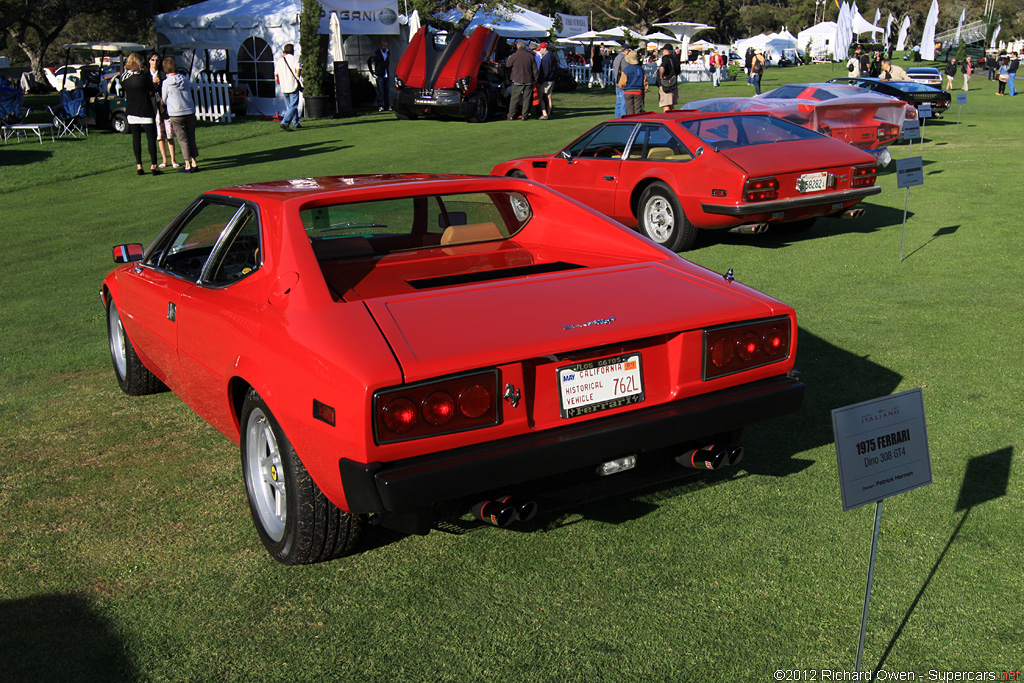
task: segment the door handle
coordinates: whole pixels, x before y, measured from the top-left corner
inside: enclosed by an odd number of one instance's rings
[[[167,312],[167,319],[172,322],[175,321],[176,315],[176,306],[174,302],[169,302]]]

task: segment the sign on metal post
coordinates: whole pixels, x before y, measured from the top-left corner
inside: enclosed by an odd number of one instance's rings
[[[931,483],[932,477],[922,393],[920,387],[901,393],[833,410],[832,415],[843,508],[848,511],[875,501],[876,506],[871,548],[856,661],[856,672],[860,673],[881,520],[882,505],[885,499]]]
[[[957,128],[959,127],[963,106],[967,101],[967,97],[966,93],[957,93],[957,103],[959,106],[958,113]]]
[[[913,140],[920,139],[921,135],[920,124],[918,120],[905,120],[903,124],[901,135],[902,139],[909,141],[910,154],[912,157],[913,145]]]
[[[918,106],[918,112],[919,118],[922,122],[921,141],[921,148],[923,153],[924,135],[924,131],[923,129],[926,125],[926,120],[933,116],[931,103],[924,103]]]
[[[907,188],[905,202],[901,239],[900,262],[902,262],[903,258],[907,213],[909,202],[909,187],[917,185],[923,185],[924,180],[923,171],[923,161],[922,157],[909,157],[911,158],[897,160],[897,184],[898,188]]]

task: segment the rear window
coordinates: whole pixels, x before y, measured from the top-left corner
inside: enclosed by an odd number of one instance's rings
[[[824,137],[815,132],[781,119],[766,115],[764,116],[727,116],[683,121],[679,124],[689,132],[717,150],[728,148],[818,138]]]
[[[437,195],[426,195],[311,207],[300,210],[301,220],[319,261],[388,254],[394,252],[508,239],[520,231],[532,218],[532,210],[526,196],[517,192],[491,192]]]

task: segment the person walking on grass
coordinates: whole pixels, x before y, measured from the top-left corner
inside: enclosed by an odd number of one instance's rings
[[[294,46],[291,42],[284,46],[282,56],[275,65],[275,80],[280,87],[286,101],[286,105],[280,126],[285,132],[290,132],[292,124],[296,129],[301,127],[298,111],[299,95],[302,88],[301,78],[301,66],[294,54]]]

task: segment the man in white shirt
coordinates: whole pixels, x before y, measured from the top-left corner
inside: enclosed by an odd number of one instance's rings
[[[291,132],[290,124],[294,124],[295,129],[301,127],[298,114],[299,94],[302,86],[300,78],[301,72],[301,67],[298,60],[294,54],[294,45],[289,43],[284,46],[282,56],[275,65],[275,78],[283,93],[286,101],[286,105],[281,124],[281,128],[286,131]]]

